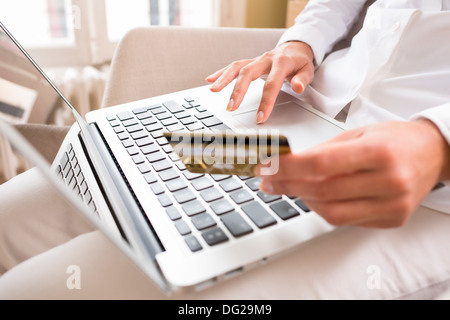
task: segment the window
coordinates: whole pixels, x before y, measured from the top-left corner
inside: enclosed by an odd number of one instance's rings
[[[101,64],[110,60],[119,39],[131,28],[142,26],[157,25],[169,26],[176,25],[194,27],[208,27],[219,26],[219,8],[229,1],[212,0],[67,0],[16,0],[0,2],[0,10],[4,24],[29,51],[36,61],[44,67],[77,66]]]

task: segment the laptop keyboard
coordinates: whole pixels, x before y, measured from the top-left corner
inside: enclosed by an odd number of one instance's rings
[[[208,246],[214,246],[229,240],[229,235],[238,238],[296,217],[309,211],[307,207],[301,200],[284,196],[265,194],[258,189],[262,179],[255,177],[240,177],[225,175],[214,175],[191,173],[186,168],[163,135],[164,130],[172,132],[184,130],[194,131],[201,130],[218,130],[223,131],[229,128],[192,98],[185,98],[182,104],[172,101],[111,115],[107,119],[113,130],[142,175],[168,216],[172,220],[177,231],[191,251],[195,252],[204,249],[198,238],[201,237]]]
[[[80,165],[76,156],[75,151],[72,145],[73,144],[69,144],[65,153],[63,154],[59,164],[56,169],[57,173],[63,181],[65,181],[66,185],[82,199],[92,213],[98,214],[96,205],[94,201],[87,182],[83,173]]]

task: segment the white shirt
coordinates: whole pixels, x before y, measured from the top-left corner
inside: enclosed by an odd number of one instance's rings
[[[315,107],[333,118],[349,103],[350,108],[346,123],[347,128],[352,128],[382,121],[415,119],[421,117],[427,118],[435,123],[450,145],[450,0],[377,0],[369,7],[362,28],[353,39],[350,47],[327,55],[335,43],[347,35],[354,22],[358,19],[366,0],[310,0],[303,12],[297,17],[295,25],[286,31],[279,43],[295,40],[307,42],[313,50],[317,67],[313,83],[305,91],[302,98]],[[424,204],[438,210],[450,213],[450,190],[448,186],[429,196]]]

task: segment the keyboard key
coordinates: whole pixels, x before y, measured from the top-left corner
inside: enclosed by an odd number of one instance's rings
[[[197,122],[197,120],[196,120],[191,116],[184,118],[179,121],[184,125],[189,125]]]
[[[172,118],[172,115],[168,112],[163,112],[165,113],[161,113],[156,116],[157,119],[161,121],[162,120],[168,119]]]
[[[175,222],[175,226],[180,234],[182,235],[186,235],[191,233],[191,231],[189,227],[185,221],[183,220],[178,220]]]
[[[206,212],[206,210],[201,202],[197,200],[195,200],[186,203],[182,205],[182,207],[185,212],[188,216],[193,216],[202,213]]]
[[[159,175],[162,181],[166,182],[173,179],[178,178],[179,176],[178,172],[172,168],[173,169],[170,169],[160,172]]]
[[[140,107],[142,108],[133,109],[132,112],[136,115],[144,113],[147,113],[148,108],[146,107]]]
[[[254,231],[253,230],[249,224],[242,218],[240,214],[236,212],[232,212],[221,216],[221,220],[234,237],[239,237],[250,233]]]
[[[143,130],[142,126],[140,124],[137,124],[130,126],[126,128],[126,129],[128,133],[132,133],[137,132]]]
[[[206,202],[210,202],[223,198],[223,196],[221,192],[216,188],[214,187],[215,188],[210,188],[203,191],[200,194],[202,197]]]
[[[150,135],[155,139],[162,137],[163,137],[163,131],[161,130],[157,130],[150,133]]]
[[[163,107],[159,106],[151,110],[152,114],[155,115],[156,115],[166,112],[166,111]]]
[[[117,134],[124,132],[124,131],[123,127],[119,126],[121,127],[117,127],[113,128],[114,132]]]
[[[178,123],[176,124],[174,124],[166,127],[167,131],[172,132],[181,131],[185,130],[184,126]]]
[[[217,225],[214,219],[207,213],[203,213],[198,215],[197,215],[191,219],[191,221],[196,228],[196,229],[200,231]]]
[[[195,116],[198,120],[202,120],[208,118],[213,117],[213,113],[212,115],[210,112],[201,112],[195,115]]]
[[[136,119],[132,118],[133,119],[129,119],[122,122],[122,125],[125,127],[129,127],[135,125],[137,125],[139,123]]]
[[[170,219],[173,221],[177,220],[181,218],[181,214],[179,213],[178,209],[173,206],[171,206],[166,209],[166,212]]]
[[[274,201],[279,200],[282,198],[280,195],[270,195],[260,191],[260,192],[257,193],[258,197],[264,201],[265,203],[269,203]]]
[[[132,140],[131,139],[127,139],[127,140],[122,141],[123,146],[126,148],[128,148],[134,146],[134,144]]]
[[[200,177],[204,176],[204,174],[198,173],[193,173],[189,171],[188,172],[187,170],[183,172],[183,175],[187,178],[185,179],[191,180],[196,179]]]
[[[219,184],[222,189],[226,192],[230,192],[238,189],[242,187],[239,181],[233,178],[232,179],[228,179],[223,181]]]
[[[194,180],[192,183],[192,186],[198,191],[200,191],[208,188],[213,186],[213,183],[206,177],[202,177],[202,178]]]
[[[189,103],[192,102],[196,101],[192,98],[190,97],[185,97],[184,100]]]
[[[172,118],[166,119],[161,121],[161,124],[167,127],[178,123],[178,120],[175,119],[171,117]]]
[[[241,189],[230,194],[230,196],[232,199],[236,204],[240,204],[253,200],[253,196],[246,190],[245,189]]]
[[[157,178],[152,174],[154,173],[146,173],[144,176],[144,178],[148,184],[151,184],[157,182]]]
[[[157,123],[151,125],[149,125],[145,127],[148,132],[151,132],[161,130],[163,129],[163,126],[161,124]]]
[[[152,164],[152,166],[156,172],[160,172],[167,169],[172,168],[172,165],[168,160],[164,159],[166,160],[159,161]]]
[[[173,192],[187,188],[187,186],[183,179],[179,178],[172,180],[167,182],[166,185],[169,191]]]
[[[299,212],[286,201],[282,201],[271,205],[270,207],[281,219],[286,220],[300,215]]]
[[[122,112],[117,114],[117,118],[121,120],[122,121],[123,121],[134,118],[133,114],[130,113],[132,112],[126,111]]]
[[[206,108],[195,102],[193,102],[190,104],[194,107],[195,107],[196,110],[201,113],[202,112],[206,112],[207,110]]]
[[[158,123],[156,119],[152,118],[148,118],[141,120],[141,124],[145,126],[145,127],[156,124],[157,123]]]
[[[139,155],[134,156],[132,158],[133,162],[137,165],[144,163],[146,161]]]
[[[154,143],[152,138],[147,136],[147,137],[140,139],[136,141],[136,145],[139,147],[142,147],[153,144]]]
[[[159,151],[156,152],[151,154],[146,157],[149,162],[152,163],[166,159],[163,153]]]
[[[251,220],[260,228],[264,228],[277,223],[277,221],[265,210],[261,204],[255,201],[251,202],[242,206],[242,209]]]
[[[197,239],[194,235],[189,235],[191,236],[185,237],[185,241],[189,248],[192,252],[196,252],[202,250],[202,246],[201,245]]]
[[[114,120],[113,120],[109,122],[111,126],[112,127],[116,127],[120,126],[120,122],[116,119]]]
[[[202,122],[205,126],[209,128],[210,127],[216,127],[214,126],[222,125],[223,123],[221,120],[215,117],[211,117],[204,120],[202,120]]]
[[[157,104],[156,105],[152,105],[147,108],[148,110],[152,110],[156,109],[161,108],[161,105]]]
[[[161,194],[165,192],[163,186],[162,188],[161,184],[157,183],[154,183],[150,185],[150,187],[152,191],[155,195],[157,195]]]
[[[246,184],[252,191],[258,191],[259,189],[260,183],[261,185],[262,179],[258,177],[257,178],[253,178],[250,180],[246,181],[245,185]]]
[[[171,199],[170,198],[167,194],[162,194],[158,196],[158,199],[160,203],[163,207],[167,207],[173,204]]]
[[[184,110],[177,102],[173,101],[167,101],[162,104],[172,113],[176,113],[184,111]]]
[[[69,159],[67,153],[64,153],[62,157],[61,156],[60,164],[62,169],[65,169],[66,165],[69,163]]]
[[[143,164],[138,165],[138,170],[143,174],[145,174],[151,171],[149,166],[145,163]]]
[[[175,164],[178,169],[178,170],[182,171],[186,170],[186,167],[183,162],[179,161],[178,160]]]
[[[152,118],[152,115],[148,112],[146,110],[146,112],[136,115],[137,119],[141,120],[142,123],[142,120],[148,119]]]
[[[175,114],[175,117],[179,120],[186,118],[191,117],[189,113],[183,110],[183,111],[180,112]]]
[[[166,139],[168,138],[163,137],[159,137],[161,138],[156,139],[156,143],[157,142],[159,146],[163,146],[169,144],[168,140]]]
[[[187,189],[185,189],[173,193],[174,198],[175,198],[178,203],[182,204],[189,201],[196,199],[196,197],[191,190]]]
[[[142,148],[141,147],[141,152],[145,155],[147,155],[158,151],[159,149],[156,145],[152,144],[150,145],[148,145]]]
[[[212,246],[215,245],[228,241],[228,238],[224,232],[218,227],[215,228],[210,230],[208,230],[202,233],[202,236],[208,245]]]
[[[218,215],[233,211],[234,209],[233,205],[227,200],[226,199],[222,199],[210,204],[211,209]]]
[[[186,126],[189,131],[194,131],[201,130],[205,128],[203,124],[199,122],[195,122],[195,123],[187,125]]]
[[[128,139],[129,135],[127,133],[123,132],[118,134],[117,133],[117,137],[120,138],[118,139],[122,141]]]
[[[149,136],[148,135],[145,131],[138,131],[140,132],[131,133],[131,138],[134,140],[138,140]]]
[[[217,182],[222,181],[231,177],[231,175],[230,175],[214,174],[210,176]]]
[[[137,148],[133,147],[129,147],[127,150],[127,151],[130,156],[134,156],[139,154],[139,150]]]
[[[301,208],[305,213],[306,211],[306,213],[311,211],[309,207],[300,199],[297,199],[295,202],[295,204]]]

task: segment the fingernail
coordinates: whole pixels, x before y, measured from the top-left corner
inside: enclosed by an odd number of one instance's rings
[[[232,111],[234,107],[234,102],[232,98],[229,102],[229,103],[226,110],[228,111]]]
[[[264,119],[264,113],[261,111],[259,111],[256,118],[256,123],[259,124],[263,123]]]
[[[305,89],[305,86],[303,82],[301,80],[299,83],[301,87],[301,89],[300,93],[303,93]]]

